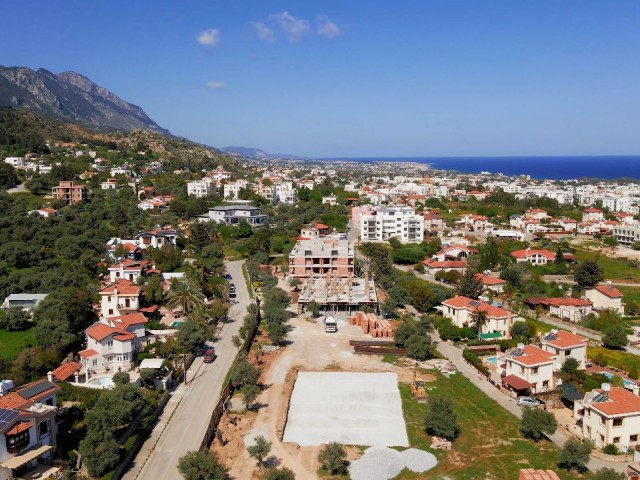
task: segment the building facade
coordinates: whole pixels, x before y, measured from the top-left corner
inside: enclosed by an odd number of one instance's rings
[[[424,218],[416,214],[414,209],[410,207],[394,206],[389,207],[379,207],[374,214],[368,215],[362,215],[360,221],[360,234],[362,241],[387,241],[391,238],[395,238],[403,243],[421,243],[424,239]]]

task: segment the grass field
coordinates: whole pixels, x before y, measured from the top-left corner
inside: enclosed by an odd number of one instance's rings
[[[603,269],[605,280],[614,280],[631,281],[640,283],[640,269],[631,266],[627,264],[621,259],[607,257],[606,255],[602,254],[598,255],[598,252],[578,249],[576,249],[575,254],[578,260],[595,260],[597,256],[598,263]]]
[[[23,349],[28,346],[34,344],[34,328],[29,329],[29,330],[17,332],[8,332],[0,329],[0,358],[10,360],[14,360]]]
[[[625,303],[632,302],[640,305],[640,287],[617,287],[623,294],[623,300]]]
[[[559,449],[550,441],[533,442],[523,438],[519,430],[519,421],[493,400],[488,397],[463,376],[457,373],[449,379],[439,375],[436,381],[427,385],[428,395],[449,397],[454,400],[461,432],[450,452],[432,451],[438,459],[438,466],[425,474],[416,474],[405,470],[397,479],[408,480],[423,478],[480,479],[517,479],[520,468],[551,469],[557,471],[561,479],[590,478],[589,474],[582,476],[560,470],[556,465]],[[414,401],[409,384],[400,384],[400,390],[410,444],[414,447],[429,450],[430,438],[424,431],[423,420],[427,406]]]

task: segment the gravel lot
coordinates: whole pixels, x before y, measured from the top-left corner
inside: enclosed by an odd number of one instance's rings
[[[401,452],[385,447],[371,447],[365,451],[362,457],[350,465],[349,472],[352,480],[387,480],[396,477],[405,468],[417,473],[421,473],[431,469],[436,466],[437,462],[435,456],[428,452],[416,449],[408,449]]]

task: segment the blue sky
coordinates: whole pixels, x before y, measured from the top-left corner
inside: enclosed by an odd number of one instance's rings
[[[0,34],[0,64],[77,71],[131,102],[143,107],[151,118],[177,135],[219,147],[235,145],[260,147],[270,152],[326,157],[355,156],[579,155],[640,154],[640,1],[540,0],[427,0],[403,1],[355,0],[255,1],[74,0],[60,1],[4,2],[4,21]]]

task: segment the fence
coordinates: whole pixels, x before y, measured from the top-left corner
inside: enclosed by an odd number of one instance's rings
[[[207,449],[213,441],[220,421],[224,413],[226,404],[233,393],[233,388],[229,379],[223,389],[219,400],[213,411],[205,434],[200,446],[200,449]],[[248,333],[242,346],[243,351],[248,352],[258,331],[259,326],[259,322],[256,322],[254,328]],[[230,371],[233,371],[239,358],[237,356],[231,367]]]

